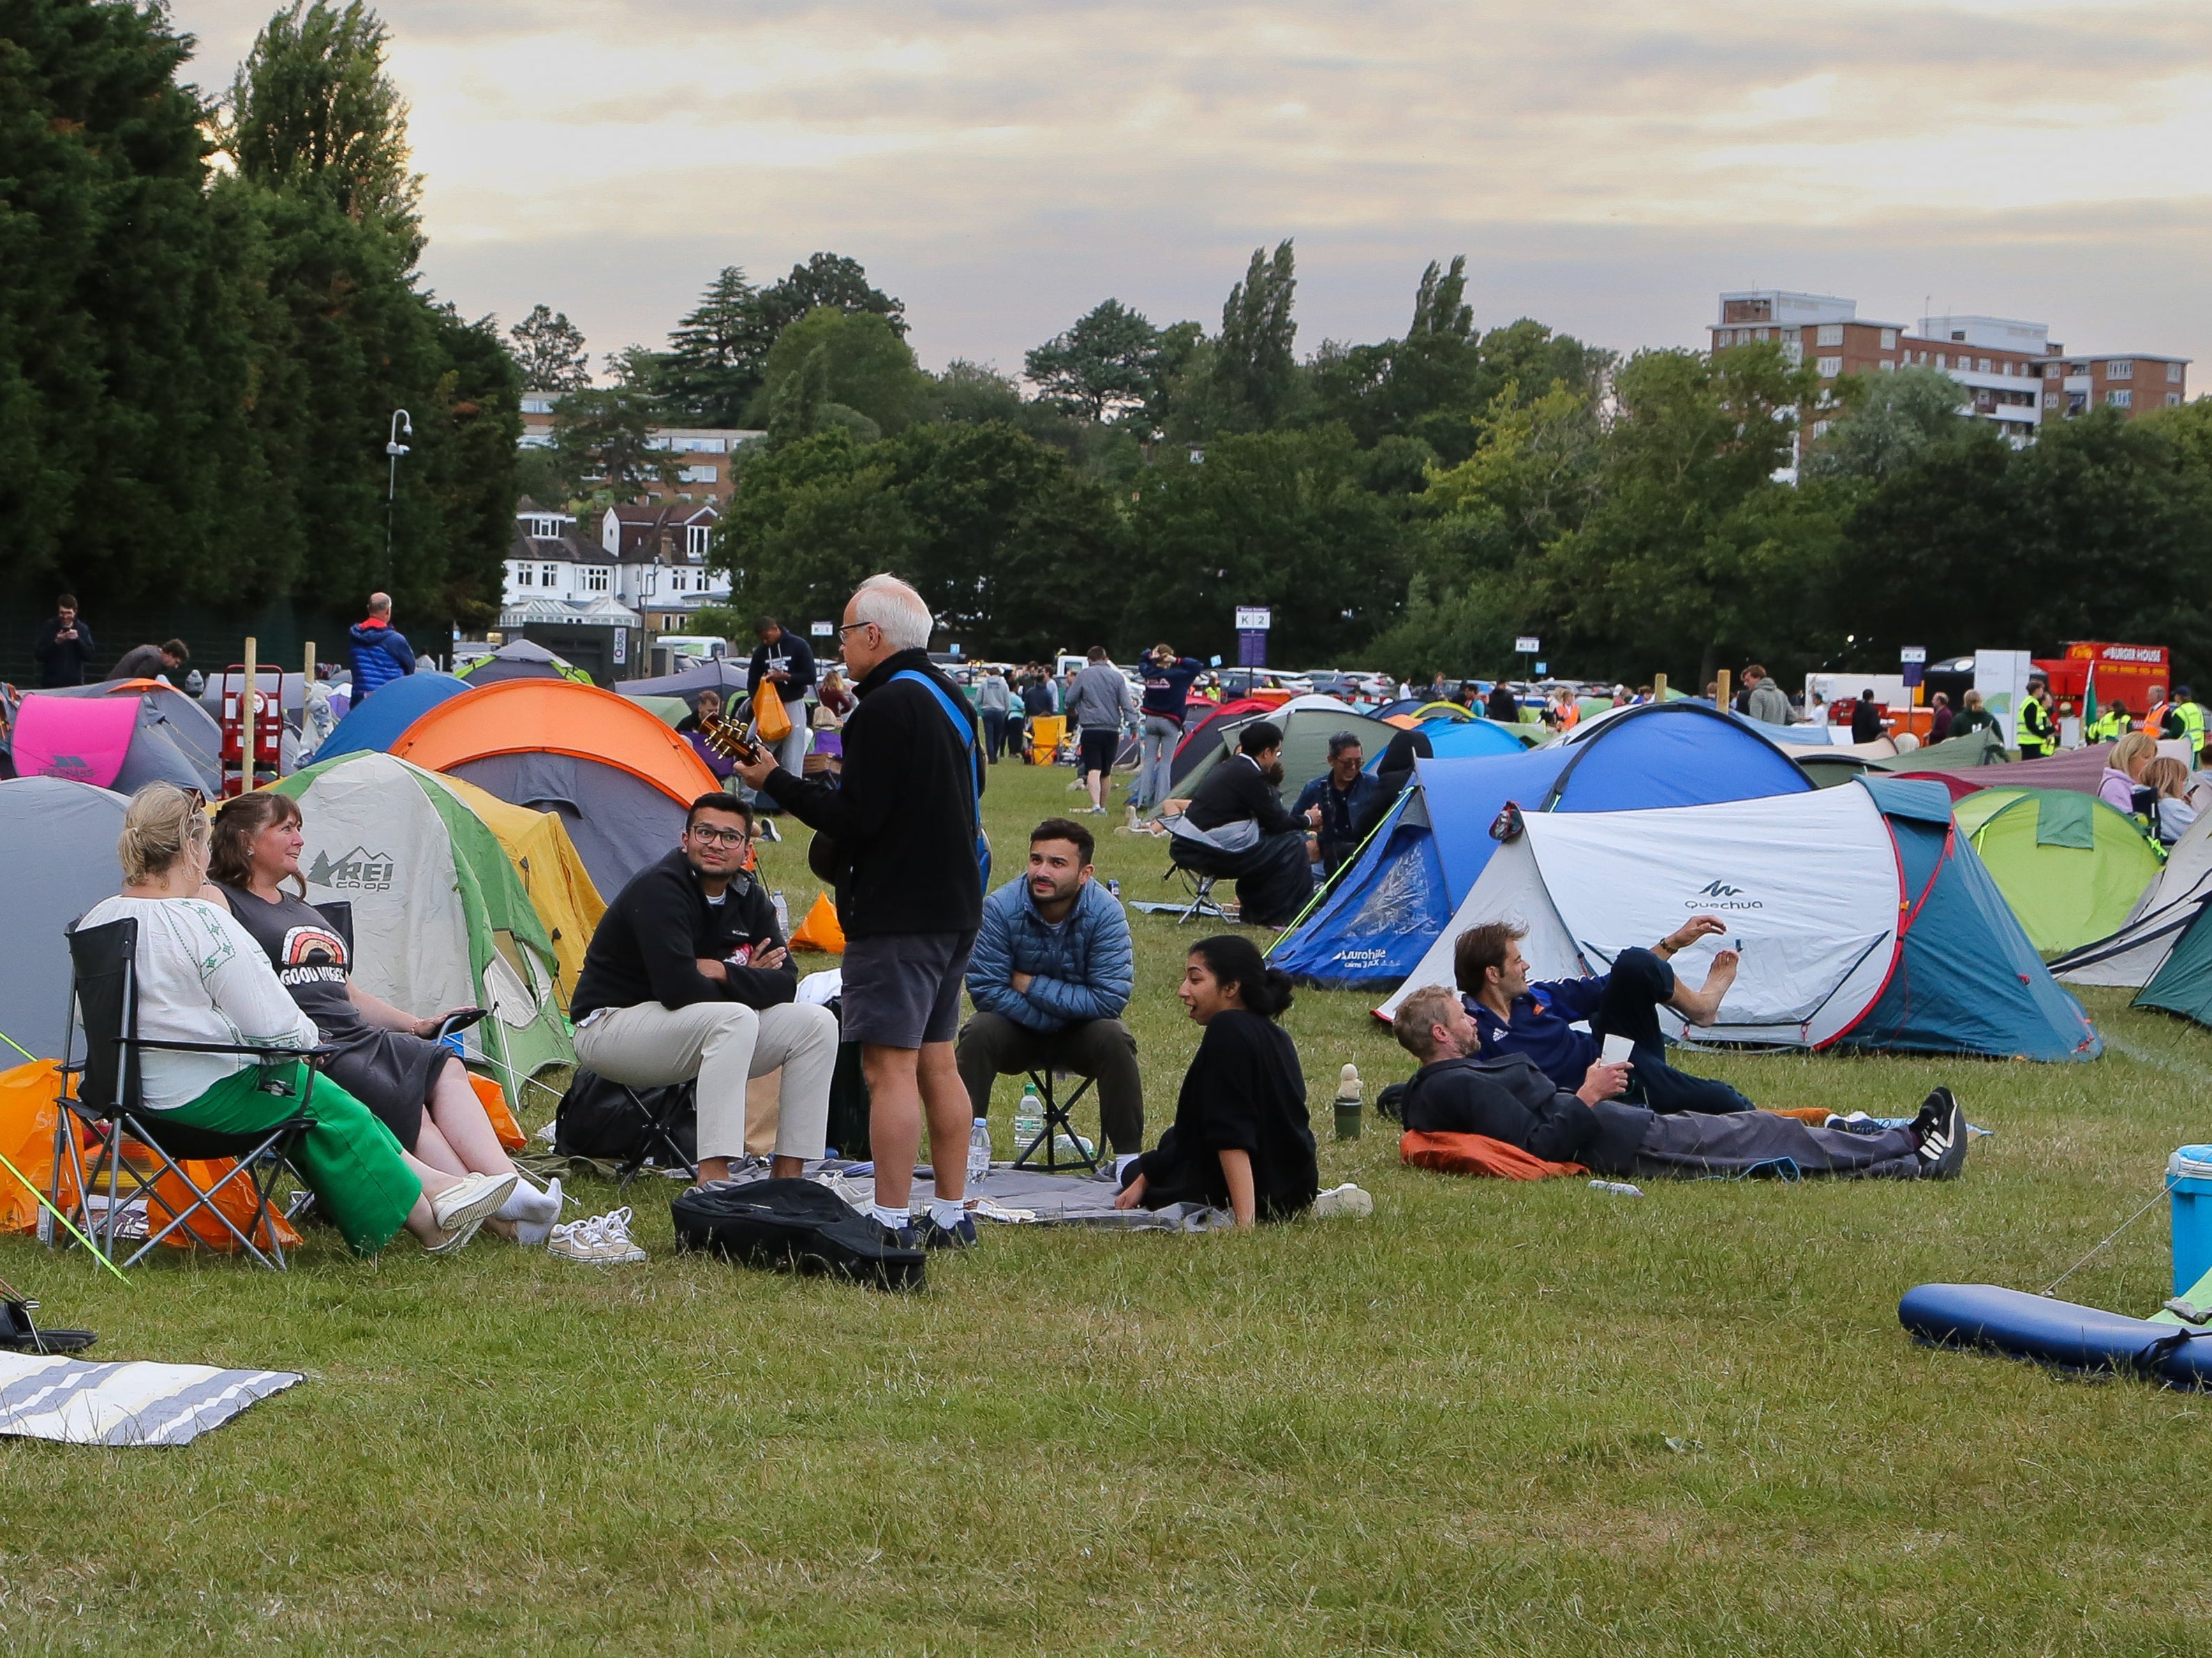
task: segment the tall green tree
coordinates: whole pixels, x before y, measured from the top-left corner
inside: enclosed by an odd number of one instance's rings
[[[759,288],[747,279],[742,268],[732,264],[723,269],[670,336],[663,392],[685,421],[702,426],[735,428],[741,424],[746,406],[759,389],[767,354],[777,331],[765,314]]]
[[[541,302],[508,331],[512,351],[526,389],[559,392],[583,389],[592,383],[584,334],[562,313],[556,313]]]
[[[1838,382],[1833,394],[1842,411],[1832,418],[1828,430],[1805,443],[1802,472],[1808,478],[1875,480],[1887,477],[1957,434],[1966,417],[1960,411],[1963,398],[1960,384],[1941,370],[1915,367],[1888,374],[1850,377]]]
[[[926,412],[928,386],[910,349],[881,314],[822,307],[793,322],[780,335],[765,366],[765,394],[756,395],[754,424],[765,424],[773,398],[817,349],[823,353],[825,407],[831,419],[837,406],[856,412],[884,434],[896,434]]]
[[[636,500],[653,481],[672,489],[681,461],[671,450],[655,446],[651,429],[659,423],[659,410],[653,398],[635,388],[619,386],[574,392],[564,397],[555,412],[552,451],[571,497],[617,503]]]
[[[1221,331],[1215,341],[1208,369],[1219,421],[1230,428],[1266,428],[1279,423],[1292,409],[1300,386],[1295,354],[1295,257],[1292,240],[1284,239],[1269,258],[1264,248],[1255,248],[1244,278],[1233,287],[1223,309]]]
[[[1160,348],[1160,332],[1143,316],[1109,297],[1058,336],[1026,353],[1025,371],[1045,400],[1072,416],[1094,422],[1141,408],[1153,393]]]

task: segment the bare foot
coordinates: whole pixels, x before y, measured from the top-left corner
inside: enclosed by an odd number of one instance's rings
[[[1736,976],[1741,959],[1735,950],[1723,950],[1717,954],[1704,986],[1698,992],[1680,992],[1675,1000],[1678,1009],[1696,1025],[1709,1026],[1716,1023],[1721,1004]]]

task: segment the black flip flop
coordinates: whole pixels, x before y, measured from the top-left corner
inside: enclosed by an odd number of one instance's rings
[[[0,1350],[40,1354],[64,1354],[79,1352],[93,1345],[98,1337],[91,1331],[70,1329],[39,1329],[29,1316],[38,1305],[36,1302],[10,1298],[0,1301]]]

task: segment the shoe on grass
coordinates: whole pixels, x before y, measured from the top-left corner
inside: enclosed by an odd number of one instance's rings
[[[977,1230],[972,1218],[964,1212],[955,1224],[948,1228],[939,1224],[933,1216],[925,1215],[917,1230],[921,1246],[930,1250],[972,1248],[979,1243]]]
[[[634,1211],[626,1206],[599,1216],[553,1227],[546,1246],[548,1254],[558,1259],[599,1266],[644,1262],[647,1253],[630,1237],[627,1229]]]
[[[1347,1183],[1319,1193],[1310,1209],[1313,1215],[1321,1218],[1364,1218],[1371,1216],[1375,1208],[1372,1196],[1355,1184]]]
[[[878,1221],[886,1244],[890,1247],[905,1249],[913,1249],[920,1247],[916,1228],[911,1224],[898,1227],[884,1226]]]
[[[1963,1169],[1969,1139],[1964,1111],[1948,1088],[1937,1087],[1928,1096],[1909,1130],[1914,1139],[1923,1178],[1954,1179]]]
[[[511,1173],[503,1175],[477,1174],[465,1176],[432,1199],[432,1219],[442,1236],[425,1248],[428,1254],[443,1256],[465,1248],[486,1218],[503,1206],[514,1188],[518,1177]]]

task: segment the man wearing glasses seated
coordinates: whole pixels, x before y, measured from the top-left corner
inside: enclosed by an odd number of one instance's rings
[[[603,1077],[634,1088],[696,1081],[698,1176],[702,1183],[728,1178],[730,1159],[744,1156],[747,1080],[781,1069],[780,1111],[771,1172],[796,1177],[805,1160],[822,1157],[838,1036],[837,1018],[825,1008],[796,1003],[797,976],[767,893],[747,868],[754,823],[750,810],[732,794],[703,794],[691,805],[680,847],[632,878],[609,907],[589,945],[572,1004],[578,1060]]]

